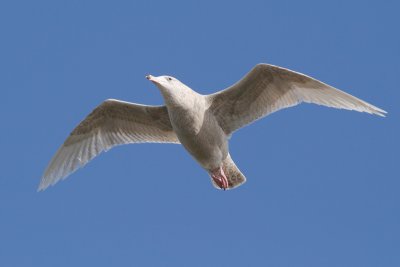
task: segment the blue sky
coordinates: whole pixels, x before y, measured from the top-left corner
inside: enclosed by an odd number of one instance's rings
[[[399,3],[395,1],[219,1],[6,1],[0,2],[0,89],[3,97],[0,106],[2,125],[1,137],[0,216],[0,266],[333,266],[400,266],[399,163],[399,84],[400,66]],[[272,63],[305,73],[381,107],[389,112],[386,118],[304,104],[278,112],[236,133],[230,143],[231,155],[249,180],[245,185],[233,191],[224,192],[213,189],[207,175],[179,145],[144,144],[119,147],[101,155],[63,182],[40,193],[35,192],[42,173],[56,150],[75,126],[97,105],[108,98],[147,104],[162,104],[162,98],[156,87],[144,78],[146,74],[175,76],[204,95],[222,89],[235,82],[258,62]]]

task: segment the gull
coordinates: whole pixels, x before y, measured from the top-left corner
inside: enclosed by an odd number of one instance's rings
[[[117,145],[148,142],[181,144],[209,175],[212,183],[218,189],[233,189],[244,183],[247,179],[238,168],[230,156],[228,145],[230,136],[237,130],[276,111],[297,105],[302,102],[312,103],[329,107],[369,113],[384,117],[385,111],[353,96],[306,75],[284,68],[268,64],[257,64],[254,68],[235,84],[221,91],[208,95],[201,95],[174,77],[149,75],[145,77],[157,86],[163,97],[165,106],[151,106],[110,99],[106,100],[94,109],[70,134],[51,160],[41,180],[38,190],[43,190],[63,179],[101,153]]]

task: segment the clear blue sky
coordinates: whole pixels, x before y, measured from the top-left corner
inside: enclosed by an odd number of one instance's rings
[[[0,251],[0,266],[306,266],[400,266],[399,161],[400,46],[398,1],[245,1],[239,2],[189,1],[6,1],[0,1],[0,80],[1,100]],[[206,94],[222,89],[235,82],[258,62],[272,63],[310,75],[372,103],[390,112],[386,118],[304,104],[278,112],[236,133],[230,143],[231,155],[248,178],[248,183],[236,190],[223,192],[213,188],[207,175],[179,145],[142,144],[119,147],[103,154],[64,181],[38,194],[36,190],[43,171],[56,150],[75,126],[97,105],[109,97],[143,104],[162,104],[162,98],[155,86],[145,79],[146,74],[175,76],[199,92]]]

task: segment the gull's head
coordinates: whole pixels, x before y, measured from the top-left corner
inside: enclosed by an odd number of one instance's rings
[[[183,84],[177,79],[171,76],[166,76],[166,75],[156,77],[151,75],[147,75],[146,78],[150,81],[154,83],[161,91],[165,91],[170,92],[174,90],[179,90],[182,86]]]

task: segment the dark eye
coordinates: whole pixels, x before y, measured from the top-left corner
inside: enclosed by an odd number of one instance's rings
[[[169,80],[167,81],[172,81],[172,78],[170,77],[166,78]]]

